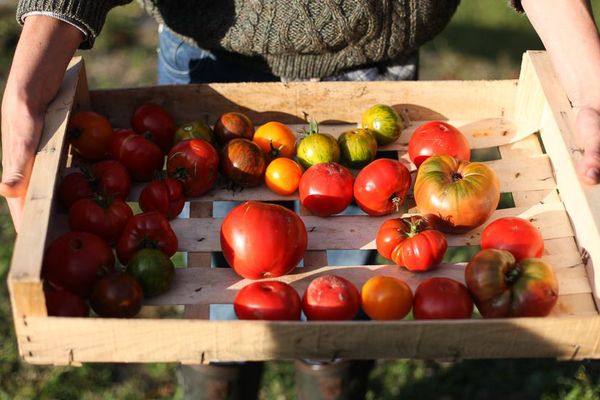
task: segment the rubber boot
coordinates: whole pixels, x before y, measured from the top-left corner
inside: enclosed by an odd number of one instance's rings
[[[258,394],[263,366],[263,362],[246,362],[244,363],[215,363],[207,365],[182,365],[179,369],[180,381],[183,385],[184,391],[184,399],[189,400],[250,400],[258,398]]]
[[[325,363],[306,360],[297,360],[295,363],[295,375],[296,389],[298,400],[353,400],[364,399],[367,390],[368,378],[370,372],[374,365],[374,360],[339,360],[332,362]]]

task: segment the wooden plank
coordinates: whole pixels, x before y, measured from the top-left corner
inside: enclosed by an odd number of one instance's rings
[[[560,197],[555,189],[548,189],[544,190],[536,190],[532,191],[512,192],[513,200],[516,207],[523,207],[538,204],[556,203],[561,201]]]
[[[585,293],[583,294],[560,295],[558,301],[551,313],[549,317],[555,317],[581,315],[579,316],[588,315],[598,315],[598,311],[591,293]]]
[[[137,320],[65,318],[29,318],[26,334],[32,340],[24,344],[24,361],[36,364],[86,362],[163,362],[204,363],[222,360],[235,361],[308,358],[324,359],[345,358],[355,359],[438,358],[452,359],[530,357],[554,357],[579,359],[600,357],[600,342],[598,338],[600,319],[595,315],[557,318],[531,318],[480,320],[366,322],[362,321],[336,322],[300,322],[168,320]]]

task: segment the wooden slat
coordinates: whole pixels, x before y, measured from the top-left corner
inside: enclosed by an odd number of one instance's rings
[[[582,294],[560,295],[557,303],[551,313],[549,317],[557,317],[577,315],[581,316],[588,315],[593,316],[598,314],[592,293],[584,293]]]
[[[522,207],[529,206],[537,204],[543,204],[561,202],[558,192],[554,189],[548,189],[544,190],[524,191],[520,192],[514,191],[512,193],[514,203],[516,207]]]

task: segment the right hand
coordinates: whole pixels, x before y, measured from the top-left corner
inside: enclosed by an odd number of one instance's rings
[[[28,16],[26,20],[15,53],[3,98],[1,123],[2,139],[2,180],[0,184],[0,195],[6,197],[15,228],[18,233],[21,222],[26,193],[32,171],[34,156],[40,140],[45,112],[48,106],[58,92],[68,64],[83,38],[82,32],[74,26],[51,17],[41,16]]]

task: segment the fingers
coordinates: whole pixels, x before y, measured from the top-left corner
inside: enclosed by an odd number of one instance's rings
[[[576,119],[577,131],[584,148],[584,156],[582,161],[578,167],[579,174],[584,182],[590,184],[596,184],[600,183],[600,113],[591,108],[582,108],[579,112]]]
[[[25,197],[7,198],[7,202],[8,206],[13,222],[14,228],[18,235],[20,228],[22,222],[23,210],[25,201]]]

